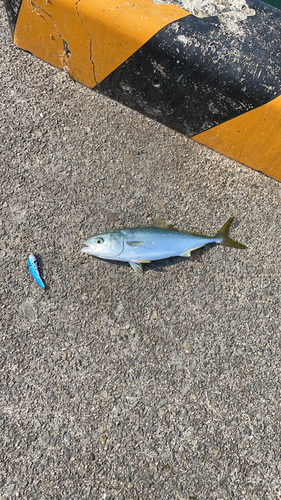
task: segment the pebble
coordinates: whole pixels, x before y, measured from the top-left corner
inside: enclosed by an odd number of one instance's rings
[[[215,455],[215,456],[219,454],[219,449],[213,448],[209,451],[214,455]]]
[[[50,435],[47,433],[41,437],[41,442],[46,445],[48,446],[50,442]]]
[[[192,353],[193,349],[191,344],[188,342],[184,342],[183,346],[185,350],[186,350],[191,353]]]
[[[252,432],[252,430],[246,425],[243,430],[243,433],[246,435],[251,436]]]
[[[160,401],[157,406],[159,408],[160,408],[166,405],[168,401],[168,399],[167,398],[160,400]]]
[[[6,489],[6,493],[7,495],[11,494],[15,490],[17,486],[16,483],[13,483],[9,485],[8,486]]]
[[[134,365],[135,363],[134,359],[129,356],[126,356],[126,358],[127,362],[131,365]]]
[[[42,326],[47,326],[47,325],[49,321],[49,320],[48,316],[44,315],[45,316],[41,316],[40,321],[40,322]]]
[[[111,212],[107,212],[106,215],[108,218],[114,222],[117,222],[119,219],[119,215],[115,213]]]
[[[22,307],[23,312],[26,317],[30,320],[32,320],[36,319],[36,312],[34,308],[30,302],[25,302]]]
[[[107,438],[103,433],[100,437],[100,442],[102,445],[106,445],[105,444],[107,440]]]

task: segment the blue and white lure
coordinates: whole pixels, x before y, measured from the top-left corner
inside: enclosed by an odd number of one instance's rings
[[[40,275],[38,267],[37,259],[35,255],[31,253],[29,253],[28,256],[28,267],[30,272],[32,276],[35,280],[39,286],[40,288],[44,288],[45,286],[40,276]]]

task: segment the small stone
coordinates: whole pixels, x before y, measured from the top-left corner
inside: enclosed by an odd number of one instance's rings
[[[128,486],[127,484],[128,489],[131,489],[129,490],[133,489],[133,484],[132,483],[128,483]]]
[[[135,363],[134,359],[129,356],[126,356],[126,360],[130,365],[134,365]]]
[[[40,318],[40,322],[42,326],[47,326],[47,325],[49,321],[49,320],[48,316],[44,315]]]
[[[57,397],[54,391],[52,389],[50,396],[53,400],[57,400]]]
[[[30,320],[35,320],[36,318],[36,312],[31,303],[29,302],[27,302],[23,304],[22,309],[25,316]]]
[[[168,400],[167,398],[161,400],[160,401],[157,407],[160,408],[167,404]]]
[[[16,489],[17,485],[14,483],[13,483],[9,485],[8,486],[6,490],[6,494],[9,495]]]
[[[108,218],[114,222],[117,222],[119,220],[119,216],[115,213],[111,212],[107,212],[106,215]]]
[[[38,419],[34,418],[32,422],[35,428],[39,428],[41,425]]]
[[[50,442],[50,437],[48,433],[46,434],[41,437],[41,441],[44,445],[48,446]]]
[[[173,351],[172,354],[172,361],[177,364],[177,363],[181,363],[182,359],[179,354],[175,351]]]
[[[216,456],[217,454],[218,456],[219,450],[220,449],[213,448],[210,450],[211,453]]]
[[[252,432],[252,430],[246,425],[243,430],[243,433],[246,435],[251,436]]]
[[[144,468],[148,468],[149,466],[148,462],[144,462],[143,466]]]
[[[180,453],[184,452],[184,447],[182,446],[179,447],[179,451]]]
[[[184,342],[183,346],[185,350],[186,350],[190,353],[192,353],[193,349],[191,344],[188,342]]]
[[[104,444],[105,446],[107,439],[106,435],[102,434],[100,438],[100,442],[103,446]]]
[[[189,492],[188,496],[188,500],[195,500],[196,498],[195,494],[193,492]]]

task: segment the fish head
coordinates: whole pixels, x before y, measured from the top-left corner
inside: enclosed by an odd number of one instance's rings
[[[122,251],[124,246],[124,241],[123,237],[121,233],[117,231],[109,231],[94,236],[84,241],[84,243],[86,246],[81,249],[82,252],[88,254],[98,257],[106,259],[114,259],[118,257]]]

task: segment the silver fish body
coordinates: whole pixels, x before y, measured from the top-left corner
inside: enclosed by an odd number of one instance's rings
[[[232,217],[214,237],[207,236],[197,233],[192,233],[179,230],[159,219],[150,227],[127,228],[105,232],[88,239],[84,242],[86,247],[82,248],[82,252],[106,259],[129,262],[133,269],[140,274],[143,274],[142,264],[144,263],[176,256],[188,257],[193,250],[204,246],[210,243],[216,243],[239,248],[246,248],[239,243],[232,240],[228,237],[228,232],[233,219]]]

